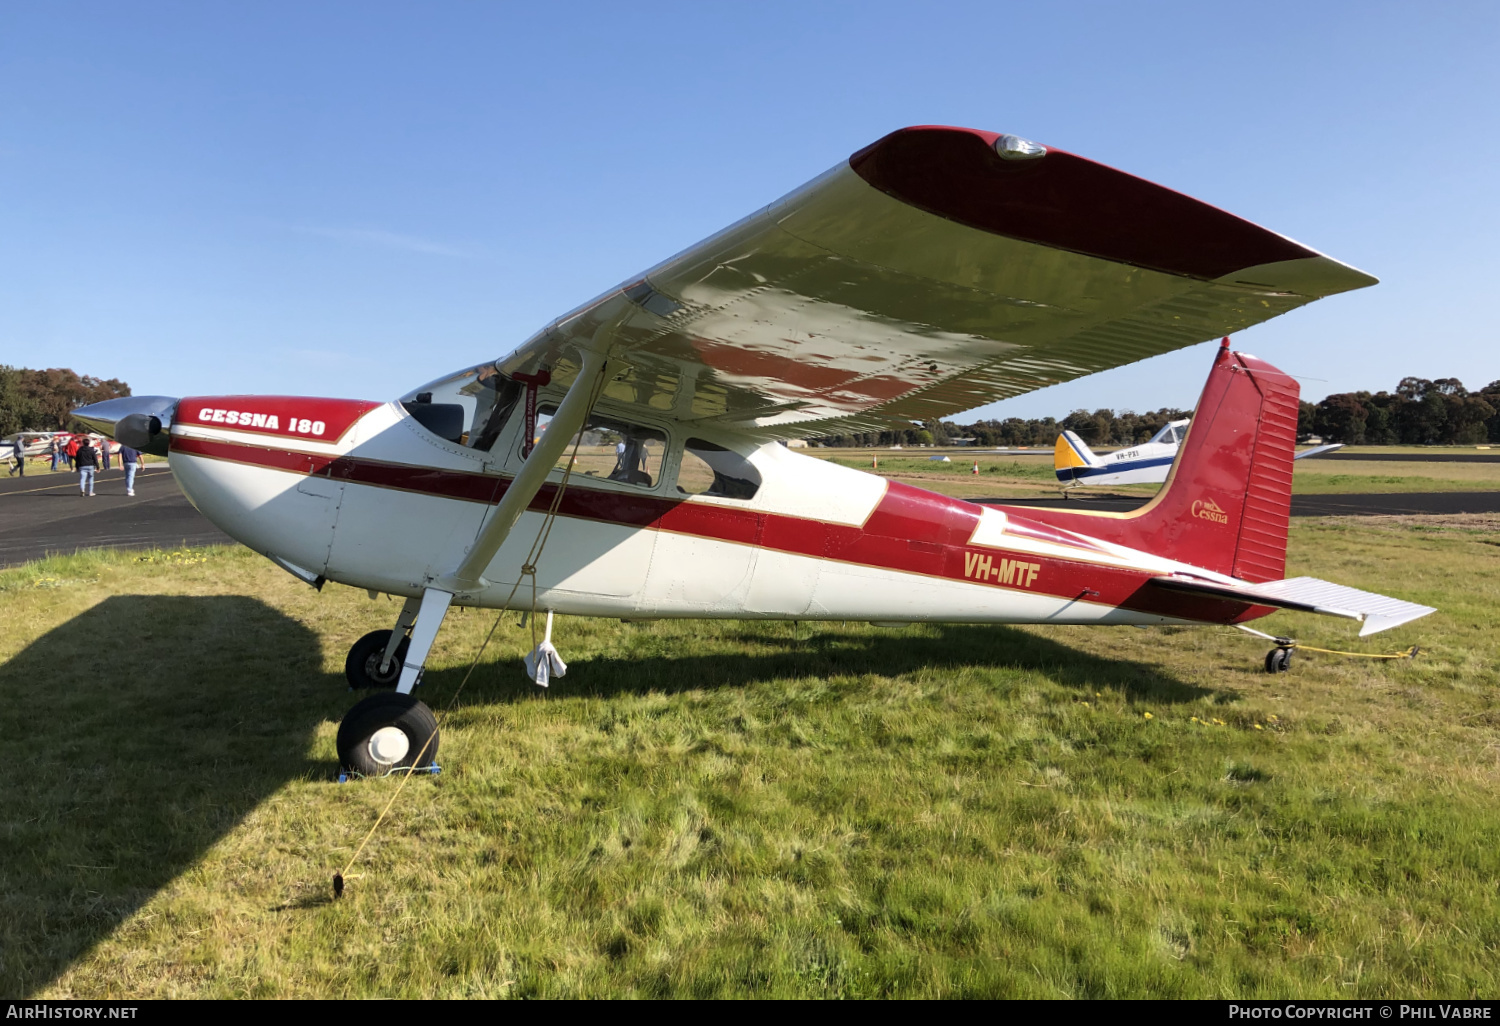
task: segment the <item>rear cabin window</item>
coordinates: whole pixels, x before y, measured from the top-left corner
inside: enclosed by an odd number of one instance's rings
[[[589,478],[651,488],[659,481],[666,449],[666,437],[662,432],[606,417],[592,416],[580,432],[574,435],[557,461],[555,469],[564,470],[571,459],[573,479]],[[556,412],[556,405],[539,407],[535,443],[541,441]]]
[[[760,483],[760,476],[753,466],[742,455],[702,439],[689,438],[685,444],[678,475],[677,488],[681,494],[740,499],[750,499],[757,493]]]

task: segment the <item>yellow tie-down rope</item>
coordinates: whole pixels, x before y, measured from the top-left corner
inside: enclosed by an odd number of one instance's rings
[[[1303,644],[1289,638],[1273,636],[1246,626],[1237,624],[1235,629],[1272,642],[1279,648],[1345,656],[1350,657],[1380,659],[1388,660],[1395,659],[1414,659],[1420,652],[1420,646],[1413,645],[1404,651],[1392,653],[1371,653],[1326,649]]]
[[[460,684],[442,710],[434,716],[434,720],[445,720],[458,699],[492,639],[501,619],[510,606],[524,578],[530,575],[532,582],[532,600],[531,617],[535,641],[536,585],[536,565],[544,549],[569,481],[584,431],[580,428],[562,479],[524,562],[518,578]],[[440,729],[433,731],[410,764],[392,796],[341,871],[334,873],[333,892],[336,899],[342,896],[346,876],[384,820],[425,755],[428,748],[440,733]],[[605,377],[602,367],[590,395],[584,418],[585,425],[604,385]]]

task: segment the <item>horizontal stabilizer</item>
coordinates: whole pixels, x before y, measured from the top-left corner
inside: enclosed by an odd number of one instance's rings
[[[1293,458],[1297,460],[1316,457],[1339,449],[1343,447],[1343,443],[1331,443],[1317,446],[1295,454]]]
[[[1152,579],[1154,585],[1176,591],[1240,600],[1259,605],[1342,617],[1362,621],[1361,637],[1389,629],[1435,612],[1433,608],[1309,577],[1302,577],[1256,584],[1244,583],[1221,583],[1183,575],[1169,575]]]

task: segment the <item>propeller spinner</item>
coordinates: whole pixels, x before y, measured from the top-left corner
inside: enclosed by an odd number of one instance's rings
[[[107,400],[82,407],[73,412],[72,416],[94,430],[132,448],[155,455],[167,456],[170,428],[179,400],[173,397],[157,396],[131,396]]]

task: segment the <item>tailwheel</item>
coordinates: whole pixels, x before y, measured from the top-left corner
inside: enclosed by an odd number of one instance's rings
[[[434,765],[439,743],[438,726],[432,710],[422,702],[410,695],[397,693],[378,693],[364,699],[352,708],[339,725],[336,744],[341,767],[346,771],[366,776],[379,776],[413,767],[418,771],[430,769]]]
[[[1269,652],[1265,659],[1265,671],[1270,674],[1289,672],[1292,656],[1292,649],[1287,647],[1277,647]]]
[[[394,688],[399,680],[403,663],[410,643],[410,638],[403,638],[385,671],[381,673],[380,664],[393,631],[389,630],[378,630],[365,635],[352,646],[346,658],[345,671],[350,687],[357,690]]]

